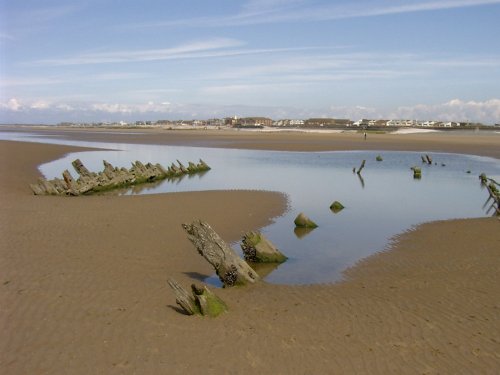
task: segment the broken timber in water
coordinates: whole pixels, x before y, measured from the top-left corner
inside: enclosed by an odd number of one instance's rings
[[[414,179],[420,179],[422,177],[421,172],[421,168],[414,166],[415,167],[411,167],[412,172],[413,170],[413,175]]]
[[[365,164],[366,160],[362,160],[362,162],[360,166],[356,172],[359,176],[361,172],[365,166]]]
[[[295,226],[301,228],[315,228],[319,226],[302,212],[297,215],[297,216],[294,221]]]
[[[427,153],[424,157],[424,155],[421,156],[422,162],[427,164],[432,165],[432,159]]]
[[[216,232],[212,229],[208,223],[199,220],[189,224],[181,224],[188,234],[188,238],[193,244],[197,250],[214,268],[224,287],[230,286],[252,284],[260,279],[257,273],[242,259],[234,251]]]
[[[251,231],[244,234],[240,245],[246,261],[256,263],[284,263],[288,258],[272,244],[261,232],[255,232]]]
[[[30,184],[31,189],[35,195],[72,195],[74,196],[93,193],[131,186],[149,182],[158,181],[169,178],[178,178],[188,174],[194,174],[210,170],[210,167],[202,160],[197,164],[189,162],[188,168],[178,161],[179,166],[173,164],[166,169],[161,165],[148,163],[144,164],[139,161],[134,162],[130,169],[114,167],[103,159],[104,168],[102,172],[95,173],[89,171],[79,159],[71,162],[79,177],[75,180],[67,169],[62,174],[63,179],[56,178],[52,180],[48,180],[44,178],[40,178],[36,184]]]

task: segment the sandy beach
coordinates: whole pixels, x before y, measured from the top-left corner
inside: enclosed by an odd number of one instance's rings
[[[247,191],[216,191],[135,196],[43,197],[32,195],[28,185],[38,178],[37,165],[78,149],[66,146],[0,141],[0,326],[0,374],[10,374],[354,374],[497,374],[500,370],[500,220],[487,218],[427,223],[396,237],[385,252],[367,258],[345,273],[345,280],[337,284],[301,286],[270,285],[264,282],[252,287],[216,290],[230,307],[230,312],[215,319],[185,316],[175,305],[175,298],[166,282],[170,276],[186,286],[213,272],[209,264],[195,251],[179,224],[201,218],[209,222],[225,241],[237,241],[243,232],[263,227],[286,210],[286,197],[277,192]],[[142,131],[130,132],[62,130],[48,129],[43,134],[62,134],[69,139],[259,149],[309,151],[342,150],[399,150],[465,153],[500,158],[500,136],[479,134],[369,134],[366,141],[357,133],[330,134],[260,133],[228,131]]]

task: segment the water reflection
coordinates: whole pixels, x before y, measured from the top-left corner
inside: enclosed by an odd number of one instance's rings
[[[251,263],[253,262],[249,263],[249,264],[253,270],[255,270],[258,275],[263,279],[264,279],[268,276],[273,272],[278,269],[278,267],[282,264],[276,263]]]
[[[359,180],[362,188],[364,189],[365,187],[365,183],[364,178],[360,175],[362,174],[357,174]]]
[[[477,177],[482,172],[498,180],[500,176],[500,161],[496,159],[453,154],[431,153],[436,165],[422,164],[421,153],[405,152],[384,152],[383,162],[374,161],[379,151],[365,151],[305,153],[237,150],[149,145],[105,144],[83,142],[66,142],[74,145],[93,147],[105,147],[114,151],[78,152],[39,167],[47,178],[59,177],[62,171],[71,167],[71,161],[79,157],[90,171],[101,170],[103,158],[118,167],[129,166],[132,161],[159,163],[166,166],[178,159],[182,161],[204,159],[212,168],[207,174],[135,187],[119,194],[144,194],[186,191],[233,189],[278,191],[287,194],[290,208],[282,217],[276,218],[274,223],[263,229],[263,233],[290,259],[265,277],[266,281],[277,283],[300,284],[330,282],[341,279],[343,270],[365,257],[384,249],[391,237],[425,221],[484,216],[494,212]],[[299,212],[304,212],[320,226],[314,230],[294,229],[293,221]],[[346,207],[341,214],[333,215],[329,207],[333,200],[341,201]],[[353,178],[352,167],[362,160],[367,160],[362,173]],[[412,165],[422,168],[422,179],[414,180],[411,170]],[[204,281],[217,283],[217,278],[212,276]],[[50,142],[67,143],[51,138]]]
[[[302,239],[303,238],[313,231],[313,230],[317,228],[294,227],[294,233],[298,239]]]

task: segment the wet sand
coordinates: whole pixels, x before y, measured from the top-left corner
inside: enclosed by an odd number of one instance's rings
[[[92,128],[83,131],[77,128],[58,128],[48,127],[44,128],[28,127],[23,130],[46,135],[61,136],[71,140],[130,143],[183,145],[228,148],[237,148],[261,150],[306,151],[377,150],[444,152],[479,155],[500,158],[500,134],[493,131],[447,131],[432,133],[394,134],[389,133],[383,134],[369,133],[366,141],[361,133],[351,131],[342,133],[286,132],[267,132],[239,130],[173,130],[151,129],[129,129],[115,130]],[[2,126],[1,130],[9,129],[17,131],[21,128]]]
[[[171,373],[263,373],[276,374],[345,373],[416,374],[433,373],[496,374],[500,367],[500,222],[493,218],[428,223],[395,238],[388,251],[369,257],[347,272],[344,282],[331,285],[281,286],[262,283],[254,287],[216,291],[230,305],[230,312],[216,319],[184,316],[175,306],[175,299],[165,281],[171,276],[186,286],[213,272],[204,260],[196,253],[179,224],[198,218],[207,219],[226,241],[237,240],[244,231],[261,227],[286,210],[286,200],[280,193],[245,191],[182,193],[125,197],[33,197],[27,185],[38,177],[36,166],[76,148],[72,147],[0,141],[0,291],[0,374]],[[354,138],[309,136],[298,140],[297,135],[228,134],[207,136],[187,132],[143,135],[98,134],[94,132],[71,136],[121,141],[124,136],[136,142],[209,145],[221,147],[240,147],[311,150],[323,147],[353,147],[371,142],[375,135],[365,142]],[[499,137],[447,139],[430,135],[405,135],[379,142],[389,148],[464,152],[500,158]]]

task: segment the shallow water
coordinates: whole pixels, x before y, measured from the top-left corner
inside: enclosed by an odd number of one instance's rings
[[[361,259],[387,247],[391,237],[425,221],[490,216],[489,206],[484,204],[489,194],[480,186],[478,175],[483,172],[489,176],[500,180],[500,161],[492,158],[442,153],[432,153],[434,165],[421,164],[421,153],[376,151],[327,152],[276,152],[172,146],[91,143],[32,137],[10,133],[10,139],[38,141],[114,149],[110,151],[79,152],[40,166],[40,171],[48,178],[60,177],[63,170],[68,169],[73,172],[70,162],[79,157],[92,172],[102,170],[102,159],[106,160],[117,166],[130,167],[131,161],[153,162],[168,166],[177,159],[186,164],[202,157],[213,169],[202,175],[188,176],[174,183],[166,181],[128,190],[119,194],[144,194],[187,191],[241,189],[279,191],[288,195],[289,209],[282,217],[276,218],[275,222],[262,230],[270,240],[288,256],[289,260],[275,269],[267,269],[266,281],[274,283],[299,284],[332,282],[341,279],[343,271]],[[299,212],[304,212],[320,226],[309,232],[295,231],[293,221]],[[336,215],[328,208],[335,199],[341,202],[347,207]],[[422,168],[422,180],[414,180],[410,167],[415,165]],[[364,158],[367,163],[360,176],[351,171],[358,167]],[[382,163],[375,160],[378,154],[384,156]],[[207,282],[216,283],[216,277],[211,277]],[[0,133],[0,138],[5,140],[5,133]],[[232,244],[235,249],[239,250],[239,244]],[[232,207],[224,207],[229,212]]]

